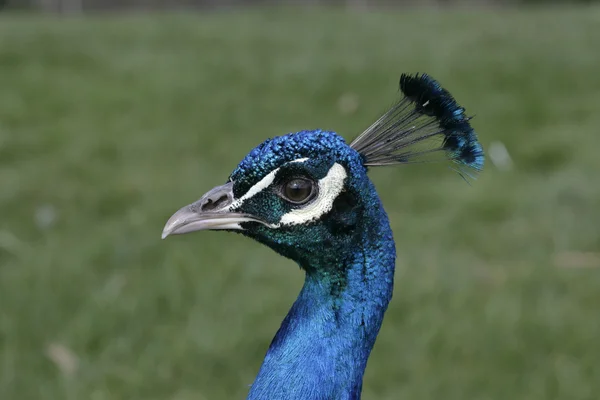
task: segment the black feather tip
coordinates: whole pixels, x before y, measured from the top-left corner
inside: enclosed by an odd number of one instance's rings
[[[365,165],[372,166],[434,161],[446,159],[454,163],[456,171],[463,176],[474,178],[474,174],[482,170],[484,163],[484,152],[471,125],[463,107],[458,104],[450,93],[442,87],[437,81],[425,74],[408,75],[403,73],[400,79],[400,87],[403,97],[386,113],[352,142],[351,146],[363,156]]]

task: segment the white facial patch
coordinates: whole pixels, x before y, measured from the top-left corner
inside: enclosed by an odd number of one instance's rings
[[[318,181],[318,193],[317,198],[305,206],[293,210],[283,215],[277,224],[264,224],[272,228],[277,228],[283,225],[294,225],[303,224],[317,219],[329,212],[333,208],[333,204],[336,199],[343,190],[344,186],[344,182],[347,176],[345,168],[340,164],[334,163],[328,172],[327,175]],[[270,186],[273,182],[280,168],[277,168],[269,173],[253,186],[242,196],[234,201],[228,208],[230,210],[236,209],[240,206],[247,200],[261,192]],[[306,162],[309,158],[301,158],[289,162],[292,163]]]
[[[330,169],[325,177],[318,181],[319,192],[317,198],[303,208],[294,209],[288,213],[283,215],[280,221],[280,225],[296,225],[306,223],[319,218],[331,210],[334,202],[344,188],[344,182],[347,175],[345,168],[336,162]]]

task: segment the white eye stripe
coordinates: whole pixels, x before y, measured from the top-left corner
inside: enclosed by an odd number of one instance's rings
[[[237,199],[229,206],[229,211],[238,208],[243,202],[259,193],[268,187],[272,184],[279,169],[279,167],[269,173],[262,179],[248,190],[244,195]]]
[[[295,160],[289,162],[291,163],[299,163],[304,162],[310,159],[308,158],[302,158],[298,159]]]
[[[344,187],[344,182],[347,175],[345,168],[336,162],[330,169],[325,177],[319,180],[319,192],[317,198],[304,207],[295,209],[282,216],[280,220],[280,225],[296,225],[306,223],[319,218],[328,212],[333,208],[333,203],[342,191]]]
[[[238,208],[243,202],[259,193],[270,186],[273,182],[280,168],[276,168],[264,177],[257,183],[250,188],[244,195],[237,199],[230,205],[228,209],[231,210]],[[304,162],[308,160],[308,158],[301,158],[293,160],[288,163],[295,163]]]

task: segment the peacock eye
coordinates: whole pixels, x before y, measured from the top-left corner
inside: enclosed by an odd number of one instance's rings
[[[285,199],[293,203],[303,203],[307,201],[313,197],[314,191],[314,185],[312,181],[306,179],[300,178],[295,178],[283,184],[282,190],[282,194]]]

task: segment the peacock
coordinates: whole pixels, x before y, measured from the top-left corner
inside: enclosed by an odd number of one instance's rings
[[[279,254],[296,262],[305,273],[304,285],[269,346],[259,372],[249,390],[248,399],[283,400],[360,399],[365,368],[392,296],[396,255],[394,239],[388,218],[374,185],[367,175],[369,167],[449,160],[448,165],[467,181],[483,169],[484,153],[464,108],[432,76],[417,74],[401,74],[399,85],[401,96],[386,113],[349,144],[335,132],[323,130],[306,130],[268,139],[249,152],[233,171],[224,185],[213,188],[197,201],[182,208],[169,218],[161,237],[203,230],[222,230],[240,233],[269,247]]]

